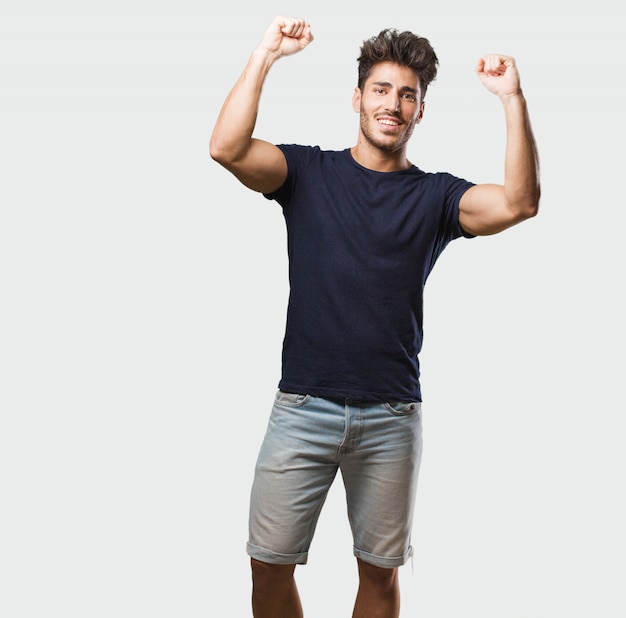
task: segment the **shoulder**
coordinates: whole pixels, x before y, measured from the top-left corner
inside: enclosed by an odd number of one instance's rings
[[[448,172],[424,172],[421,180],[435,191],[443,192],[446,196],[453,194],[459,199],[463,193],[464,193],[476,183]]]
[[[350,174],[347,151],[325,150],[316,145],[279,144],[278,148],[282,151],[287,162],[288,176],[292,179],[303,176],[316,176],[320,174],[331,177],[334,173],[342,176]]]
[[[345,151],[324,150],[320,146],[316,145],[286,144],[278,144],[277,147],[282,151],[286,158],[296,160],[302,160],[325,159],[333,158],[342,155]]]

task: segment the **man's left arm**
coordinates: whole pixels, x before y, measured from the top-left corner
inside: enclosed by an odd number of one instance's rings
[[[520,79],[513,57],[492,54],[480,59],[476,67],[477,74],[484,86],[500,98],[504,109],[506,124],[506,144],[504,185],[481,184],[471,187],[461,198],[459,208],[459,221],[464,231],[476,235],[488,235],[497,233],[537,214],[539,205],[540,191],[538,155],[525,99],[520,86]]]

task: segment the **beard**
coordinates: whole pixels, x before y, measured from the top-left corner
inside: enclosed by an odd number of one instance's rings
[[[361,105],[360,112],[360,129],[363,136],[371,145],[380,150],[387,153],[394,153],[403,148],[413,134],[416,122],[414,119],[404,125],[404,132],[396,136],[389,136],[385,137],[376,135],[371,125],[377,123],[376,119],[368,115]]]

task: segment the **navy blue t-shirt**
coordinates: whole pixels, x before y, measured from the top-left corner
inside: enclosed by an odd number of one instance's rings
[[[281,188],[265,197],[275,200],[282,206],[287,228],[290,291],[282,358],[282,376],[278,386],[281,390],[324,397],[382,401],[421,400],[418,355],[422,346],[423,290],[425,282],[437,258],[450,241],[465,234],[459,223],[458,201],[472,183],[445,173],[426,173],[415,167],[395,172],[375,172],[356,163],[349,150],[324,152],[318,146],[280,145],[288,164],[288,178]]]

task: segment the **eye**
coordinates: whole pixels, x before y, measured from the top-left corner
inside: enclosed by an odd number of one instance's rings
[[[385,94],[385,90],[382,88],[375,88],[374,91],[377,94]]]
[[[410,93],[406,93],[403,95],[405,99],[411,102],[415,102],[417,100],[416,95]]]

